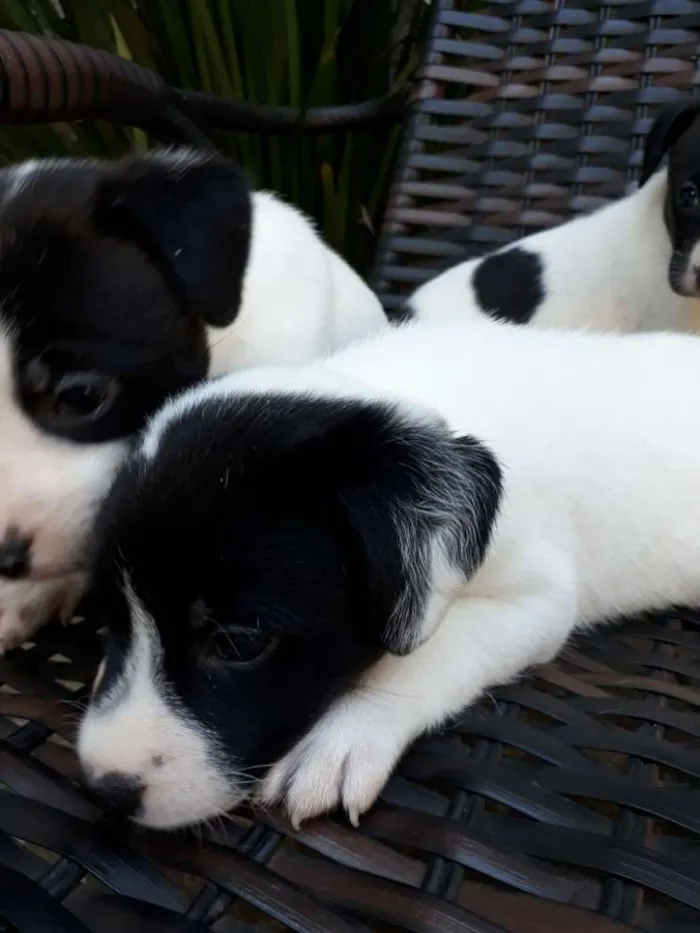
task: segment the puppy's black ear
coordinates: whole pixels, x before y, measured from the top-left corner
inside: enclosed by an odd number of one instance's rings
[[[212,326],[225,326],[233,320],[240,302],[244,274],[248,259],[252,217],[250,188],[241,172],[226,159],[177,150],[144,157],[130,157],[115,164],[98,187],[94,212],[95,224],[105,233],[136,242],[157,265],[186,310],[197,314]]]
[[[643,186],[657,169],[665,154],[690,127],[696,118],[700,109],[700,99],[670,107],[661,112],[652,125],[645,142],[643,162],[639,185]]]
[[[361,620],[386,651],[400,655],[410,653],[433,631],[461,586],[480,567],[489,544],[501,497],[501,472],[494,455],[473,438],[453,438],[442,424],[410,421],[366,408],[325,434],[324,444],[331,444],[336,453],[329,458],[322,455],[316,459],[319,470],[332,469],[335,492],[354,536],[363,565],[369,618]]]

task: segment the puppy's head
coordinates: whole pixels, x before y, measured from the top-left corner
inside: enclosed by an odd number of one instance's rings
[[[247,184],[229,163],[178,150],[115,161],[45,160],[0,170],[0,575],[41,579],[78,560],[86,528],[123,455],[125,439],[172,393],[206,376],[208,364],[206,326],[229,324],[236,313],[248,251],[250,202]]]
[[[80,729],[78,749],[87,779],[99,794],[147,826],[173,827],[210,818],[244,800],[259,778],[383,652],[408,653],[435,629],[460,584],[478,568],[487,547],[499,500],[500,472],[492,456],[472,438],[453,438],[439,422],[412,417],[386,404],[274,393],[218,394],[216,386],[207,386],[172,404],[153,423],[140,447],[129,457],[105,503],[97,525],[96,595],[108,627],[107,653]]]
[[[669,282],[674,292],[685,297],[700,297],[700,119],[700,98],[666,109],[657,117],[647,137],[640,185],[644,185],[658,167],[666,153],[668,153],[668,182],[664,206],[664,219],[671,239],[673,254],[669,269]]]

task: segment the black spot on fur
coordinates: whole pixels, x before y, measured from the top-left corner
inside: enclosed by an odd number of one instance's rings
[[[487,256],[474,270],[471,283],[477,300],[482,309],[496,319],[519,324],[526,324],[530,321],[545,297],[542,262],[539,256],[520,247],[515,247]]]

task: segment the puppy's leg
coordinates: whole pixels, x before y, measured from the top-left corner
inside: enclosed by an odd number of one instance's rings
[[[335,702],[308,733],[271,771],[263,784],[261,799],[266,804],[285,802],[294,826],[341,804],[353,823],[373,804],[403,752],[417,736],[440,725],[481,696],[489,687],[509,681],[529,666],[551,659],[565,642],[575,624],[575,589],[558,581],[537,593],[514,595],[507,599],[464,598],[455,603],[434,635],[413,653],[404,657],[386,656],[367,673],[357,689]]]
[[[62,621],[67,622],[72,616],[86,588],[86,578],[84,574],[73,574],[64,577],[39,582],[33,581],[14,581],[8,580],[0,582],[0,656],[28,639],[56,613]]]

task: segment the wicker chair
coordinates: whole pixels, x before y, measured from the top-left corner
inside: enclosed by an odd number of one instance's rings
[[[307,933],[505,933],[690,933],[700,926],[700,615],[681,610],[603,630],[572,646],[564,657],[469,711],[449,734],[421,741],[407,757],[373,813],[354,832],[341,819],[318,822],[295,833],[280,814],[241,812],[200,839],[125,831],[109,825],[81,790],[71,746],[71,702],[83,695],[100,651],[97,636],[86,623],[44,630],[36,642],[0,661],[0,839],[0,930],[4,933],[172,933],[249,933],[287,929]],[[467,3],[435,2],[435,21],[382,237],[375,280],[389,310],[399,307],[407,290],[446,264],[620,195],[634,175],[653,108],[684,95],[696,81],[700,4],[677,0],[590,3],[579,0],[493,2],[485,13],[462,12]],[[171,112],[166,121],[185,136],[192,130]]]

